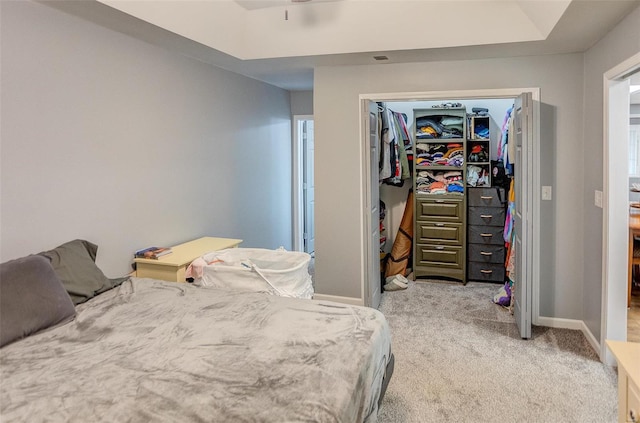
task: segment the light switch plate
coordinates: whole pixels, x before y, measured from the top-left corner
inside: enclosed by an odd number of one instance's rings
[[[602,191],[595,190],[595,205],[600,208],[604,207],[603,206],[603,195]]]
[[[552,187],[550,186],[542,186],[542,192],[541,196],[542,200],[552,200]]]

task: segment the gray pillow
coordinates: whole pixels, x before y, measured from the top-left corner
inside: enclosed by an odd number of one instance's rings
[[[75,308],[49,261],[45,258],[37,255],[33,255],[0,264],[0,347],[35,333],[39,331],[71,319],[75,316]]]
[[[39,253],[49,259],[55,271],[74,304],[80,304],[97,295],[122,283],[126,278],[112,280],[107,278],[95,263],[98,246],[87,241],[78,239],[59,246],[52,250]]]

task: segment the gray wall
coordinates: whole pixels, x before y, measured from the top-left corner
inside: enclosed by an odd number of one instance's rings
[[[98,264],[111,277],[129,272],[133,250],[150,245],[171,245],[204,235],[243,238],[245,246],[291,248],[291,113],[289,92],[178,55],[35,2],[1,2],[2,93],[1,164],[1,261],[48,249],[74,238],[85,238],[99,245]]]
[[[291,115],[313,115],[313,91],[290,91],[291,107]]]
[[[640,51],[640,8],[637,8],[612,31],[584,54],[584,89],[585,95],[584,118],[582,124],[584,128],[584,144],[582,151],[593,153],[584,155],[584,189],[582,203],[584,218],[583,273],[584,277],[583,321],[598,340],[601,334],[602,266],[602,243],[603,215],[602,210],[594,205],[594,190],[603,190],[603,161],[602,157],[603,145],[603,74],[609,70]]]
[[[372,66],[319,67],[315,70],[314,107],[316,141],[316,291],[323,294],[360,298],[362,273],[360,260],[362,232],[360,149],[359,94],[370,93],[541,87],[542,142],[541,184],[553,186],[553,200],[540,204],[542,248],[545,252],[541,258],[540,311],[541,316],[580,319],[582,314],[582,217],[575,205],[583,202],[583,162],[572,158],[582,150],[582,88],[583,54],[548,56]]]

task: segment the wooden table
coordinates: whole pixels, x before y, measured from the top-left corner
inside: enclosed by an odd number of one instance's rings
[[[157,260],[149,259],[135,258],[136,268],[136,277],[158,279],[175,282],[185,282],[185,273],[187,268],[192,261],[208,252],[237,247],[243,241],[239,239],[233,239],[209,237],[204,237],[171,247],[172,253],[158,258]]]
[[[634,237],[640,236],[640,209],[630,208],[629,221],[629,257],[628,261],[629,265],[628,284],[628,307],[630,307],[631,303],[632,277],[633,279],[633,259],[634,241]]]
[[[618,422],[636,422],[640,420],[640,343],[606,340],[605,343],[611,351],[616,359],[618,364]]]

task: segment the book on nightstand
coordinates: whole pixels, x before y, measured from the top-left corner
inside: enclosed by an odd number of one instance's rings
[[[136,251],[134,255],[135,258],[153,259],[157,259],[162,256],[169,254],[173,251],[168,247],[149,247],[144,249]]]

